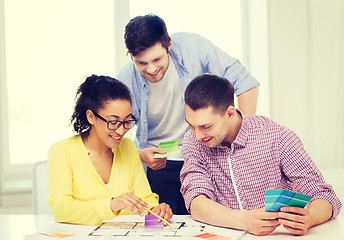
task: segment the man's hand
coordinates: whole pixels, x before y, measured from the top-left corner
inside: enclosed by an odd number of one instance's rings
[[[294,234],[298,235],[302,235],[306,234],[308,230],[311,226],[311,212],[310,210],[306,208],[292,207],[282,207],[278,215],[279,217],[279,223],[281,223],[285,229]]]
[[[278,213],[276,212],[267,212],[266,213],[264,209],[253,209],[255,210],[250,210],[246,212],[245,211],[246,217],[245,216],[246,221],[245,226],[246,224],[245,230],[252,234],[259,236],[261,236],[266,235],[271,233],[281,224],[278,219]]]
[[[157,214],[158,214],[163,218],[168,221],[172,218],[173,215],[172,210],[169,205],[165,203],[162,203],[152,209],[152,211],[156,213]],[[164,225],[166,225],[165,222]],[[159,219],[158,221],[160,221]]]
[[[151,147],[141,150],[139,150],[139,155],[142,162],[149,167],[154,170],[158,170],[163,168],[166,166],[166,162],[167,158],[153,158],[154,154],[157,153],[163,154],[167,152],[164,149],[155,147]]]

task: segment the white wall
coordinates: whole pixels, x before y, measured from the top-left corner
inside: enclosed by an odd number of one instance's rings
[[[320,0],[269,0],[268,5],[270,77],[270,86],[271,118],[280,123],[294,130],[302,139],[307,151],[320,168],[344,167],[344,98],[343,94],[344,88],[344,0],[330,0],[326,1]]]

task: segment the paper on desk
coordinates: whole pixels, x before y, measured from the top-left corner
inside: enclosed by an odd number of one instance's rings
[[[201,239],[195,236],[207,233],[207,234],[201,236],[212,236],[219,240],[229,240],[227,239],[235,240],[239,239],[246,232],[238,230],[217,227],[197,222],[191,219],[191,215],[174,215],[170,221],[176,228],[176,229],[166,226],[163,229],[152,231],[145,228],[143,218],[135,215],[122,215],[112,220],[104,222],[93,230],[90,234],[90,236],[106,238],[112,237],[116,239],[123,239],[127,240],[131,239],[140,240],[140,239],[149,240],[157,239],[160,240],[164,239],[175,240],[194,240]]]
[[[78,240],[85,239],[88,235],[91,230],[94,229],[94,226],[77,225],[73,224],[54,223],[46,227],[40,231],[34,234],[26,235],[24,239],[27,240],[51,240],[55,239],[74,240]],[[47,233],[56,234],[56,236],[52,236],[44,235]],[[70,235],[72,236],[64,237],[58,237],[59,233],[61,236],[66,235]]]
[[[218,234],[208,233],[204,233],[194,236],[195,237],[202,238],[208,240],[229,240],[233,239],[231,237],[216,235]]]
[[[229,237],[233,240],[239,239],[245,232],[237,230],[217,227],[197,222],[191,219],[191,215],[174,215],[170,222],[178,228],[176,230],[166,225],[163,229],[154,231],[148,230],[144,227],[144,218],[137,215],[121,215],[109,221],[104,221],[100,226],[90,226],[69,224],[55,223],[43,229],[37,233],[25,236],[24,240],[58,240],[60,239],[67,240],[106,239],[114,239],[114,235],[116,235],[115,239],[134,240],[149,240],[157,239],[160,240],[164,239],[173,240],[194,240],[201,239],[194,236],[206,233],[209,235],[213,234],[220,238],[225,239]],[[42,235],[41,232],[50,232],[64,234],[75,234],[72,236],[61,238]]]

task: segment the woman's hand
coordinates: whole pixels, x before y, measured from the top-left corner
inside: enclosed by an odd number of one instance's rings
[[[144,207],[148,208],[149,209],[150,208],[148,204],[138,197],[132,193],[129,192],[112,199],[110,203],[110,206],[113,212],[116,212],[120,210],[125,209],[131,211],[136,214],[140,214],[138,215],[143,216],[148,213],[147,212]]]
[[[153,212],[160,215],[163,218],[168,221],[172,218],[173,215],[172,210],[169,205],[165,203],[162,203],[152,209]],[[157,221],[160,222],[160,219]],[[164,225],[166,225],[165,222]]]

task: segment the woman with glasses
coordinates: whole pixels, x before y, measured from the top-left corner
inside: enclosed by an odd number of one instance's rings
[[[135,126],[136,120],[131,111],[131,102],[130,91],[126,86],[115,79],[104,76],[91,75],[79,87],[76,94],[76,103],[71,119],[71,123],[77,135],[56,143],[50,148],[48,156],[48,186],[49,194],[48,201],[52,208],[57,221],[76,224],[97,225],[104,220],[109,220],[121,214],[138,214],[142,216],[147,212],[145,208],[150,209],[168,221],[173,215],[170,206],[164,203],[159,204],[157,195],[152,193],[136,148],[133,142],[129,139],[124,137],[128,130]]]

